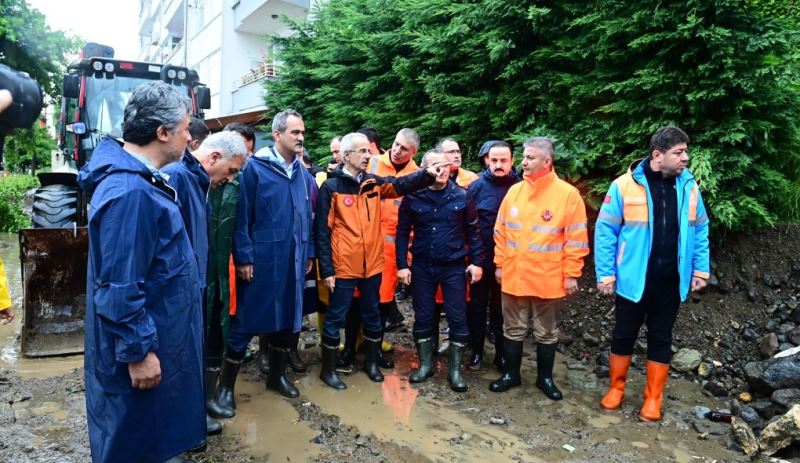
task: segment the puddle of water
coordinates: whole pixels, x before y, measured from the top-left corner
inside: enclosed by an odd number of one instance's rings
[[[320,454],[319,446],[310,442],[317,434],[306,422],[299,420],[297,412],[291,404],[273,391],[267,391],[263,384],[248,382],[241,379],[236,383],[237,401],[237,416],[229,420],[224,420],[225,428],[223,433],[228,434],[234,433],[240,437],[242,448],[259,461],[311,461]]]
[[[385,379],[383,383],[372,383],[362,371],[342,378],[349,387],[343,391],[336,391],[326,386],[319,380],[315,371],[302,378],[299,385],[302,395],[306,396],[325,413],[338,416],[345,425],[355,426],[363,434],[373,434],[379,439],[396,443],[419,455],[423,455],[434,461],[543,461],[530,456],[530,448],[522,440],[496,425],[475,423],[472,418],[451,409],[445,404],[418,395],[418,391],[408,383],[407,377],[413,352],[397,349],[395,353],[396,369],[384,371]],[[440,369],[437,374],[445,374]]]
[[[610,415],[601,415],[589,419],[587,422],[590,426],[601,429],[605,429],[613,425],[620,424],[622,421],[622,419],[616,416]]]
[[[83,356],[79,355],[60,357],[38,358],[26,358],[20,354],[20,337],[22,326],[22,284],[20,268],[18,238],[16,234],[0,233],[0,257],[4,264],[13,306],[15,311],[15,319],[11,324],[5,325],[0,324],[0,369],[5,368],[12,370],[24,379],[36,378],[37,379],[62,375],[75,368],[83,368]]]
[[[31,410],[31,414],[38,416],[47,415],[52,416],[56,420],[65,420],[67,417],[67,412],[63,410],[59,404],[55,402],[43,402],[41,405]]]

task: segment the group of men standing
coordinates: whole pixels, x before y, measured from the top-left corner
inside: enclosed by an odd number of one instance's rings
[[[553,379],[559,305],[576,291],[589,245],[585,207],[578,190],[555,175],[553,142],[540,136],[524,142],[520,174],[514,167],[513,147],[502,141],[486,142],[479,155],[485,169],[479,176],[460,167],[462,150],[454,139],[444,139],[423,156],[419,170],[413,160],[421,141],[414,129],[400,129],[389,151],[381,153],[368,133],[350,133],[331,141],[335,162],[327,176],[314,178],[303,163],[304,120],[292,109],[278,113],[272,123],[273,146],[253,154],[255,135],[245,126],[235,126],[210,136],[200,120],[191,120],[189,102],[168,85],[156,83],[139,86],[126,106],[122,144],[104,139],[79,177],[82,188],[91,195],[87,295],[86,356],[87,405],[92,453],[94,461],[184,461],[183,452],[204,446],[206,435],[222,430],[216,419],[236,416],[235,381],[253,335],[260,335],[268,372],[267,386],[290,398],[300,394],[285,372],[295,367],[308,275],[314,268],[328,295],[321,331],[321,381],[335,389],[347,388],[337,371],[341,331],[349,310],[360,311],[365,358],[363,369],[373,382],[383,381],[381,369],[393,366],[382,358],[381,348],[386,321],[398,313],[393,292],[398,281],[411,286],[415,319],[412,331],[420,363],[408,380],[421,383],[433,375],[440,311],[446,313],[450,345],[448,381],[455,392],[469,388],[461,367],[481,368],[487,324],[497,350],[493,363],[503,374],[488,387],[498,393],[520,385],[523,342],[531,327],[537,347],[537,387],[553,401],[563,398]],[[612,337],[611,386],[600,406],[613,411],[621,403],[633,345],[642,323],[648,324],[647,386],[640,419],[658,420],[669,361],[672,329],[680,302],[690,290],[702,289],[708,276],[708,220],[696,183],[686,168],[688,135],[676,127],[664,127],[654,134],[648,155],[612,184],[596,224],[595,253],[599,292],[617,296],[616,322]]]

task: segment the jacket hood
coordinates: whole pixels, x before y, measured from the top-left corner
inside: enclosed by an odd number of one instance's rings
[[[494,176],[490,168],[487,167],[482,173],[481,175],[485,180],[493,183],[499,185],[509,185],[513,184],[520,179],[520,175],[516,168],[512,166],[510,173],[506,176],[502,177],[498,177]]]
[[[80,170],[77,181],[83,191],[91,195],[100,183],[109,175],[122,172],[138,174],[148,179],[154,176],[145,165],[125,151],[117,141],[108,137],[104,137],[93,151],[91,160]]]

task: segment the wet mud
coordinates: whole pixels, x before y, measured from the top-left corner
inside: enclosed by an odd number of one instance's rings
[[[528,340],[523,361],[523,385],[501,394],[489,392],[488,384],[500,375],[491,364],[492,347],[489,343],[482,370],[465,372],[470,388],[466,393],[451,392],[446,377],[447,355],[438,355],[435,377],[420,385],[409,385],[407,375],[417,362],[409,330],[412,317],[409,303],[400,306],[406,317],[406,327],[386,335],[394,345],[395,370],[384,370],[385,382],[373,383],[359,370],[342,377],[349,389],[340,392],[326,387],[319,378],[319,353],[313,319],[302,336],[302,354],[312,365],[306,374],[289,373],[302,395],[296,399],[287,399],[264,387],[264,377],[253,363],[243,366],[236,388],[237,417],[225,421],[223,434],[209,438],[207,451],[191,455],[198,462],[304,462],[698,462],[725,462],[750,461],[735,448],[728,424],[696,421],[691,408],[698,404],[714,409],[725,408],[725,401],[705,396],[698,384],[672,377],[665,392],[664,419],[659,423],[641,423],[635,418],[641,405],[644,376],[633,371],[622,407],[618,412],[604,412],[597,405],[607,386],[607,380],[575,388],[567,382],[567,373],[583,368],[574,358],[558,355],[554,378],[566,397],[562,402],[549,401],[534,385],[536,368],[533,344]],[[19,318],[14,324],[0,328],[0,430],[0,462],[87,462],[89,456],[81,356],[29,360],[19,354]],[[0,237],[0,255],[6,263],[14,301],[19,302],[19,266],[14,241],[5,236]]]

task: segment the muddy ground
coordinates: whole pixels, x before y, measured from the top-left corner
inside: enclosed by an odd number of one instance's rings
[[[663,421],[655,424],[636,421],[645,376],[638,370],[633,372],[622,411],[606,414],[597,405],[608,382],[602,378],[594,385],[591,376],[597,354],[605,349],[613,317],[611,300],[598,298],[592,290],[592,268],[588,269],[581,294],[570,302],[563,315],[564,345],[556,367],[555,378],[565,395],[563,402],[550,402],[535,387],[535,356],[528,355],[523,363],[523,386],[501,395],[488,392],[488,383],[499,375],[491,365],[491,345],[482,371],[466,373],[471,389],[465,393],[451,393],[446,381],[446,355],[438,356],[436,376],[422,386],[410,386],[406,376],[416,362],[409,327],[413,318],[409,304],[400,305],[406,316],[406,327],[386,335],[395,345],[396,369],[384,372],[387,380],[380,384],[372,383],[360,371],[343,377],[349,388],[338,392],[324,386],[318,378],[319,358],[313,319],[304,335],[304,357],[313,364],[308,374],[291,374],[302,396],[289,400],[263,388],[263,378],[253,363],[244,367],[237,385],[238,416],[225,422],[224,434],[209,439],[207,451],[192,457],[202,462],[291,461],[358,462],[457,462],[477,461],[558,462],[721,462],[750,461],[735,446],[728,425],[696,418],[691,409],[698,404],[717,410],[730,407],[729,398],[714,398],[693,375],[673,377],[667,387]],[[760,333],[768,316],[763,295],[767,288],[775,299],[782,289],[765,284],[763,275],[790,275],[795,256],[800,256],[800,228],[784,227],[748,237],[729,237],[714,254],[715,266],[722,288],[712,289],[688,302],[680,311],[675,347],[693,347],[731,367],[731,372],[720,373],[721,382],[730,382],[730,394],[746,389],[734,373],[739,362],[758,355],[755,343],[742,340],[742,327],[751,326]],[[0,330],[0,461],[83,462],[89,460],[81,357],[39,361],[18,357],[19,322]],[[0,237],[0,256],[6,261],[12,281],[12,297],[19,301],[18,254],[11,236]],[[753,289],[760,293],[753,303],[746,293]],[[525,352],[534,352],[530,339]],[[588,365],[576,360],[588,356]]]

